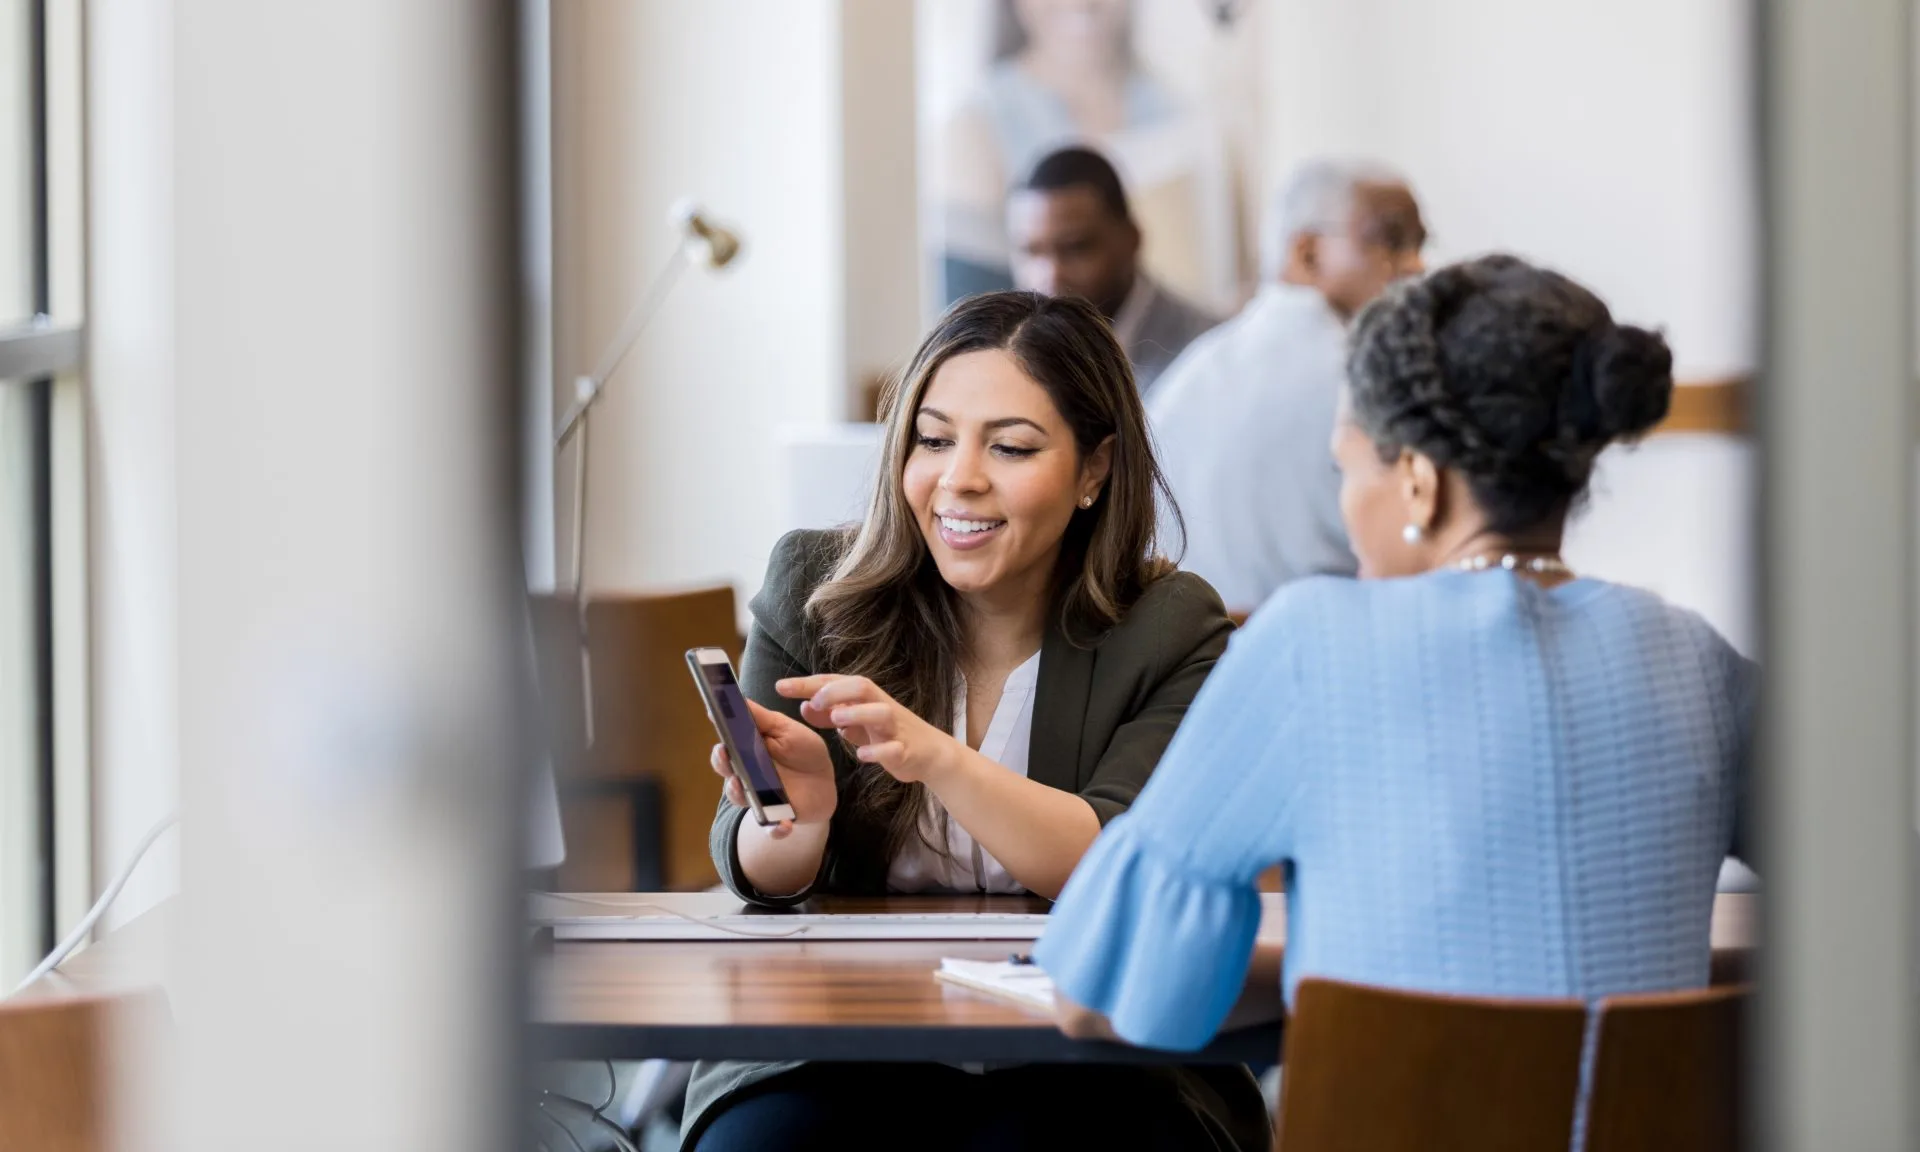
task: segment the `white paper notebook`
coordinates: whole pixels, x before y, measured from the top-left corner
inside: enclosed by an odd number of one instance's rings
[[[1054,989],[1052,980],[1044,970],[1030,963],[1017,964],[1006,961],[980,961],[943,957],[936,979],[1012,1000],[1050,1012],[1054,1007]]]

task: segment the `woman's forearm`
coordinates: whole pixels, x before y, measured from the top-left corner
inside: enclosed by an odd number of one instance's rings
[[[774,828],[760,826],[749,813],[737,826],[737,852],[742,871],[754,890],[767,897],[784,897],[798,893],[812,884],[818,874],[828,841],[829,823],[795,824],[785,837],[773,837]]]
[[[956,741],[951,762],[925,780],[952,818],[1007,870],[1009,875],[1027,889],[1048,899],[1056,898],[1077,864],[1100,832],[1100,823],[1091,806],[1077,795],[1043,785],[1008,770]]]
[[[1282,1019],[1286,1013],[1281,987],[1283,948],[1279,943],[1257,943],[1240,996],[1218,1030],[1222,1033]],[[1116,1034],[1107,1016],[1077,1004],[1067,997],[1056,993],[1055,1006],[1056,1021],[1062,1032],[1074,1039],[1126,1042]]]

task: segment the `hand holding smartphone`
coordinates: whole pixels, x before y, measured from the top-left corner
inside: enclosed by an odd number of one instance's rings
[[[769,752],[750,711],[725,650],[714,648],[700,648],[687,651],[686,658],[707,711],[757,823],[769,827],[796,817]]]

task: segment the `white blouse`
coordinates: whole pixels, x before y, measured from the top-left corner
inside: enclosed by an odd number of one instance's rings
[[[945,808],[929,793],[921,822],[921,836],[911,840],[891,862],[887,879],[889,891],[905,893],[934,891],[1015,894],[1027,891],[954,820],[945,820],[947,853],[943,856],[930,845],[938,842]],[[1037,652],[1010,673],[978,751],[988,759],[1023,777],[1027,775],[1034,699],[1041,654]],[[963,679],[956,689],[953,735],[964,743],[967,737],[966,687]]]

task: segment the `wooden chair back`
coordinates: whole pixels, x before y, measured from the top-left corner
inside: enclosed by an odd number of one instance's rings
[[[1740,1147],[1742,1023],[1751,998],[1746,987],[1727,987],[1667,994],[1611,998],[1600,1003],[1586,1145],[1589,1152],[1665,1152],[1732,1152]]]
[[[1587,1010],[1578,1000],[1498,1000],[1416,994],[1308,978],[1300,983],[1286,1027],[1277,1136],[1281,1152],[1431,1152],[1454,1149],[1481,1152],[1561,1152],[1570,1147]]]
[[[668,889],[693,891],[718,882],[706,841],[722,786],[707,762],[715,737],[686,665],[684,652],[695,647],[723,647],[738,666],[741,650],[733,590],[724,586],[671,593],[594,595],[588,602],[587,625],[592,664],[593,743],[586,748],[582,692],[583,676],[572,600],[556,596],[534,597],[534,619],[541,652],[542,694],[558,771],[567,854],[557,882],[570,891],[634,891],[648,852],[657,853],[659,881]],[[657,846],[641,842],[657,836]]]
[[[113,1053],[130,1041],[119,1029],[167,1024],[164,997],[157,992],[137,996],[28,998],[0,1002],[0,1149],[32,1149],[36,1152],[105,1152],[116,1143],[110,1139]]]

